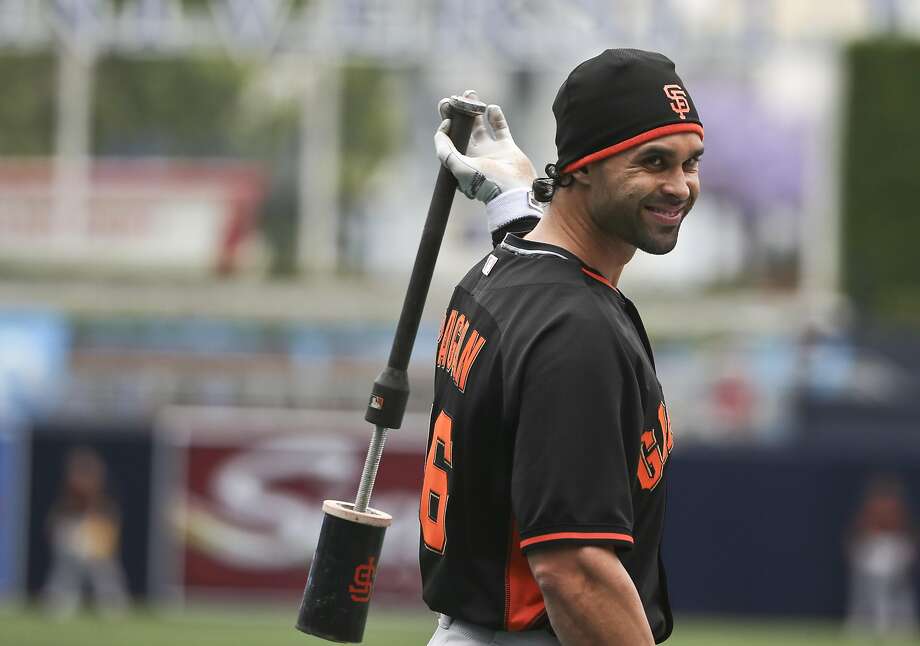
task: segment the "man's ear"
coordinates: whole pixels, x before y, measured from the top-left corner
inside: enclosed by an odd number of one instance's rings
[[[586,186],[591,184],[591,179],[589,171],[590,164],[578,169],[572,173],[572,177],[574,181],[578,183]]]

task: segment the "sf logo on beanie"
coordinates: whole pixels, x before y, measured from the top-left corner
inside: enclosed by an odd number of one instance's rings
[[[686,119],[686,113],[690,111],[690,106],[686,97],[686,93],[680,85],[671,84],[663,86],[663,90],[667,98],[671,100],[670,106],[673,111],[679,115],[680,119]]]

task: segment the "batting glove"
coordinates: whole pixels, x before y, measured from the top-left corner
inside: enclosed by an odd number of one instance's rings
[[[499,195],[519,189],[529,190],[537,174],[533,164],[514,142],[504,115],[499,105],[488,105],[485,114],[475,117],[466,155],[459,153],[447,134],[451,126],[449,100],[445,98],[439,102],[438,109],[443,120],[434,136],[436,152],[440,161],[456,178],[460,191],[469,198],[476,199],[488,204]],[[474,90],[467,90],[463,97],[479,100]]]

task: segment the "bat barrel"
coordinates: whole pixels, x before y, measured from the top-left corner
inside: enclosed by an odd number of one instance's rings
[[[302,602],[295,627],[302,632],[335,642],[360,643],[363,638],[374,580],[386,529],[392,521],[392,516],[369,507],[364,513],[355,511],[352,503],[328,500],[323,503],[324,518],[319,540],[310,568]]]

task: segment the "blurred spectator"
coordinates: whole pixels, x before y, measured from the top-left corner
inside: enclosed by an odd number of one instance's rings
[[[913,635],[917,628],[916,601],[912,586],[911,571],[917,557],[917,538],[912,528],[910,515],[902,486],[896,479],[880,478],[870,483],[861,507],[858,512],[848,546],[851,573],[848,627],[854,633],[872,633],[878,636]]]
[[[71,451],[67,457],[64,478],[60,493],[50,512],[47,524],[52,555],[52,567],[44,592],[47,608],[56,617],[65,618],[74,614],[79,608],[85,589],[92,593],[96,609],[102,614],[109,616],[118,615],[125,609],[127,598],[124,575],[119,560],[120,517],[117,506],[106,492],[106,466],[96,452],[87,448],[78,448]]]
[[[738,437],[745,436],[750,436],[754,421],[754,410],[756,402],[756,393],[750,381],[742,371],[735,369],[719,376],[712,385],[712,398],[714,417],[714,424],[728,436]]]

